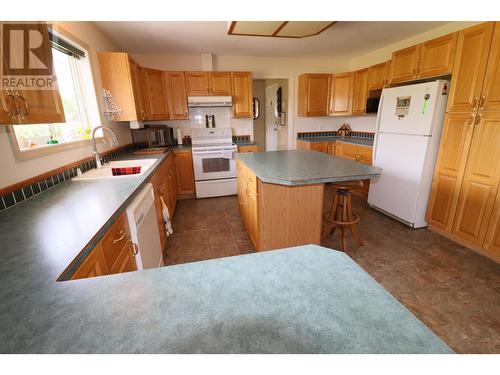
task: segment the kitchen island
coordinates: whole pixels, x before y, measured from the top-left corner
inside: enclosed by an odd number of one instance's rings
[[[238,203],[243,220],[254,246],[259,251],[276,249],[286,247],[320,243],[323,212],[324,188],[326,183],[377,178],[382,170],[376,167],[313,151],[300,151],[296,150],[240,154],[237,162],[238,188]]]

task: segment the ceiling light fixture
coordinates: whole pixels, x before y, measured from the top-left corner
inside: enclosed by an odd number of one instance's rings
[[[293,38],[302,38],[317,35],[336,23],[336,21],[231,21],[228,30],[228,35],[255,36],[270,37]]]

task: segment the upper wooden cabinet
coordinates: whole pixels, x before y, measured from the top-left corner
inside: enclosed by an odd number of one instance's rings
[[[165,89],[164,76],[162,71],[147,68],[143,68],[143,87],[144,91],[146,120],[163,120],[168,118],[168,110]]]
[[[386,62],[382,63],[371,66],[368,69],[368,90],[376,90],[384,88],[388,85],[391,64],[391,60]]]
[[[58,88],[48,90],[15,90],[4,90],[0,95],[0,125],[19,124],[33,124],[56,123],[65,122],[64,110]],[[47,24],[39,22],[36,27],[44,39],[45,45],[49,46],[50,44]],[[48,48],[41,51],[47,59],[46,61],[52,61],[52,48]],[[3,70],[2,74],[9,75],[10,71],[9,65],[5,62],[3,65]],[[29,30],[33,30],[34,24],[29,24],[24,31],[26,36]],[[12,74],[18,75],[24,73],[17,68]],[[21,29],[22,25],[16,24],[16,30]],[[53,74],[57,77],[57,71],[54,66]],[[25,75],[32,76],[33,74],[29,72],[24,72]]]
[[[198,96],[213,95],[230,96],[232,93],[231,76],[231,72],[185,72],[186,80],[187,92],[189,96]]]
[[[133,121],[145,119],[144,100],[142,84],[142,75],[141,68],[131,59],[127,53],[119,52],[99,52],[98,57],[100,69],[101,80],[103,89],[108,90],[116,103],[121,109],[120,113],[114,115],[113,121]]]
[[[329,102],[332,74],[327,74],[307,73],[299,76],[298,99],[298,116],[328,116],[329,112]]]
[[[187,102],[187,95],[185,81],[185,76],[183,72],[164,72],[164,80],[166,87],[166,92],[168,107],[169,119],[174,120],[189,119],[189,116]]]
[[[392,55],[390,77],[390,82],[395,83],[408,81],[416,79],[417,74],[419,54],[418,44],[395,52],[394,51]]]
[[[210,72],[209,75],[210,91],[211,95],[230,96],[232,95],[231,72]]]
[[[454,68],[453,69],[451,87],[447,107],[448,112],[470,112],[476,110],[480,97],[487,65],[494,25],[494,22],[487,22],[464,30],[459,32]]]
[[[187,91],[188,96],[197,96],[210,95],[210,91],[209,72],[186,72],[185,75]]]
[[[231,72],[232,86],[232,92],[233,100],[232,105],[233,117],[240,118],[253,118],[253,106],[252,101],[253,97],[252,76],[251,72]]]
[[[481,96],[478,102],[479,109],[489,112],[493,111],[497,112],[500,111],[500,23],[496,22],[490,50],[488,60],[484,84],[482,89]]]
[[[331,83],[330,98],[326,100],[329,101],[329,116],[343,116],[350,115],[352,110],[353,96],[353,88],[354,78],[351,72],[345,73],[335,74],[331,76]]]
[[[423,78],[443,75],[452,73],[458,33],[452,33],[423,43],[419,45],[419,61],[417,74],[417,78]]]
[[[354,83],[353,98],[352,115],[360,115],[365,114],[366,106],[366,101],[368,93],[368,69],[364,69],[354,72]]]
[[[392,54],[391,67],[390,82],[395,83],[448,74],[452,72],[457,41],[457,34],[454,33],[397,51]]]

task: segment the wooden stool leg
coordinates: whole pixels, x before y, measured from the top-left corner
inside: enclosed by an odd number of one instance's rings
[[[356,224],[350,225],[349,228],[353,236],[356,240],[360,246],[363,246],[364,244],[358,232],[357,223]],[[347,205],[348,203],[348,211],[347,209],[348,215],[348,221],[353,221],[354,217],[352,213],[352,206],[351,195],[349,194],[347,198],[348,200]]]
[[[335,218],[337,209],[338,201],[338,197],[335,193],[332,203],[328,216],[329,222],[328,220],[324,220],[323,230],[322,233],[322,237],[323,237],[327,234],[329,229],[329,225],[333,226],[332,227],[332,231],[334,230],[335,226],[330,222],[331,221],[336,219]]]
[[[348,204],[347,200],[349,195],[348,194],[344,194],[341,196],[342,206],[341,222],[345,222],[348,221]],[[347,249],[346,235],[345,231],[346,229],[344,225],[342,225],[341,228],[341,248],[344,253]]]

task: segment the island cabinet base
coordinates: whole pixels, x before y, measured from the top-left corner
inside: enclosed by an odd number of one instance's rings
[[[322,217],[324,193],[324,184],[297,186],[287,186],[265,183],[258,180],[258,192],[259,241],[256,247],[258,251],[269,250],[309,244],[320,244],[321,240]]]
[[[267,183],[262,182],[245,164],[238,160],[237,164],[238,186],[238,204],[243,223],[256,250],[262,251],[309,244],[320,244],[321,238],[322,216],[324,192],[324,184],[289,186]]]

